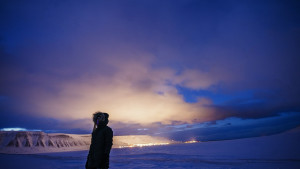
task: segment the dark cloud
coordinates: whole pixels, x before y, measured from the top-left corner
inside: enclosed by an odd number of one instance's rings
[[[140,134],[142,130],[134,131],[144,126],[138,122],[161,123],[161,128],[168,123],[178,124],[221,120],[230,117],[237,117],[245,119],[257,119],[276,116],[282,112],[300,112],[300,82],[299,78],[300,26],[299,1],[190,1],[92,1],[88,2],[78,1],[1,1],[0,8],[0,88],[0,106],[3,118],[3,127],[19,123],[25,126],[41,128],[44,124],[39,122],[46,118],[57,120],[57,129],[63,129],[67,126],[76,128],[80,128],[78,124],[88,124],[89,113],[97,109],[106,108],[112,111],[112,117],[116,118],[115,124],[128,122],[127,131]],[[148,133],[159,132],[158,127],[154,123]],[[35,126],[27,123],[31,118],[35,120]],[[21,122],[14,117],[21,117],[28,120]],[[182,112],[187,112],[185,117],[180,116]],[[74,119],[66,121],[71,114]],[[144,118],[138,115],[145,113]],[[126,131],[120,129],[120,134]],[[166,103],[162,106],[154,106]],[[224,129],[233,125],[228,125]]]
[[[299,127],[300,123],[299,122],[300,117],[299,113],[285,113],[275,117],[262,118],[257,120],[228,119],[217,121],[217,123],[204,126],[199,126],[198,129],[196,124],[193,129],[189,129],[183,128],[181,131],[167,132],[159,135],[167,135],[169,138],[180,141],[186,141],[193,140],[204,141],[223,140],[244,138],[251,137],[256,137],[263,136],[280,133],[291,129]],[[228,125],[227,121],[228,123],[229,120],[232,124]]]

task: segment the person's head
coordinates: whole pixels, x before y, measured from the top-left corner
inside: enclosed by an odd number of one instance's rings
[[[108,118],[109,118],[109,114],[107,113],[102,112],[98,111],[99,112],[95,112],[93,115],[93,120],[94,124],[98,126],[99,125],[107,125],[109,121]]]

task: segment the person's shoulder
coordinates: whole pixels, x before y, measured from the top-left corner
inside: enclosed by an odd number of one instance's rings
[[[113,132],[111,128],[108,126],[106,126],[106,130],[110,132]]]

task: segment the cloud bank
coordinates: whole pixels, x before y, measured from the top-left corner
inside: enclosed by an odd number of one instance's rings
[[[61,122],[61,127],[90,128],[91,113],[100,110],[110,113],[112,123],[121,128],[121,124],[129,123],[135,126],[148,126],[208,122],[233,117],[257,119],[277,115],[281,112],[300,112],[300,103],[298,98],[300,94],[299,65],[299,2],[228,2],[218,1],[214,2],[182,1],[148,1],[113,2],[93,1],[89,3],[77,1],[18,2],[2,1],[1,5],[0,20],[4,26],[0,28],[0,76],[0,103],[3,121],[11,120],[14,126],[14,118],[29,116],[39,119],[54,119]],[[187,99],[191,94],[195,98],[192,102]]]
[[[211,104],[210,99],[202,99],[195,103],[186,103],[181,95],[177,91],[175,86],[179,84],[189,87],[206,88],[213,84],[211,79],[201,75],[204,73],[194,70],[186,70],[177,75],[174,70],[164,68],[152,69],[151,62],[145,61],[127,61],[125,62],[114,61],[108,74],[92,75],[85,75],[69,80],[52,80],[48,79],[46,84],[44,76],[40,77],[37,75],[30,76],[26,80],[43,85],[39,86],[33,85],[23,86],[24,88],[15,93],[17,97],[22,99],[21,103],[16,109],[16,111],[25,110],[30,114],[45,117],[63,119],[81,119],[90,118],[91,114],[98,110],[109,112],[112,120],[125,123],[135,123],[146,124],[157,123],[170,124],[174,122],[188,123],[215,120],[215,112],[207,106]]]

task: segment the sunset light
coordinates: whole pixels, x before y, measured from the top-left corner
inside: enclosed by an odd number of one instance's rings
[[[199,141],[192,140],[190,141],[186,141],[183,143],[198,143]]]
[[[147,143],[145,144],[134,144],[126,146],[119,146],[119,148],[125,148],[140,147],[145,147],[152,146],[167,145],[171,143]]]

